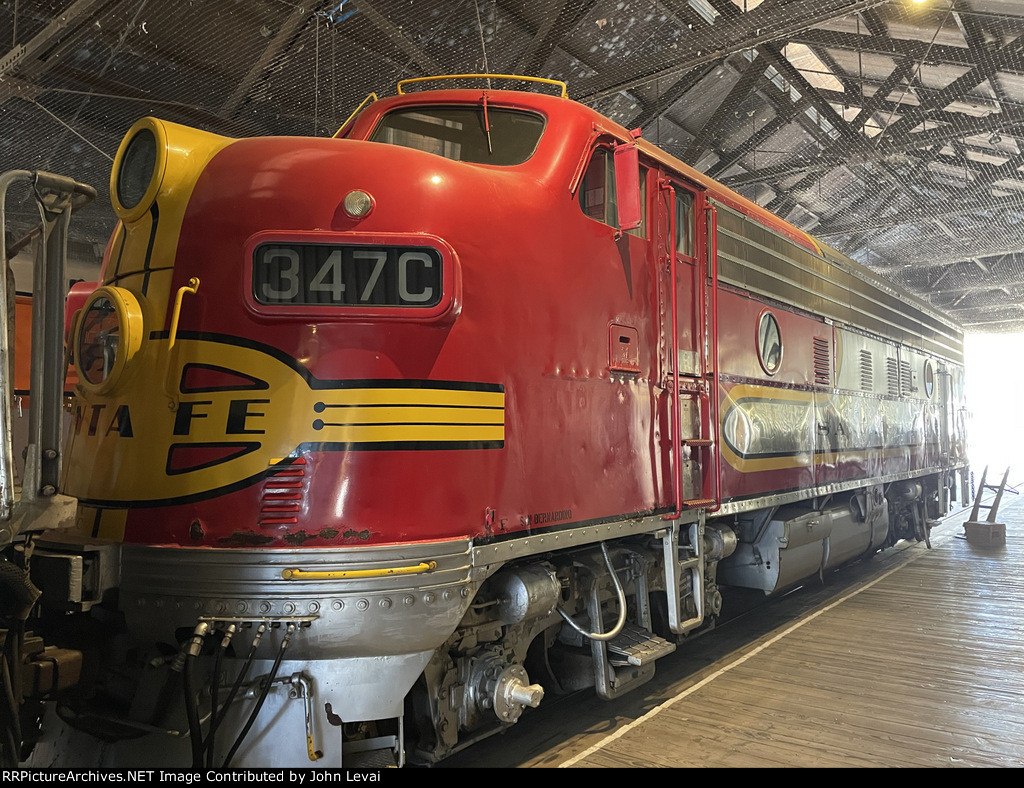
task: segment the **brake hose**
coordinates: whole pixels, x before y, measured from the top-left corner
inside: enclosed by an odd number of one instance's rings
[[[560,607],[556,610],[566,622],[582,636],[592,640],[605,642],[613,639],[619,635],[625,625],[626,617],[626,599],[624,589],[614,569],[605,544],[601,542],[601,548],[605,562],[611,575],[618,599],[620,611],[618,621],[611,631],[604,633],[589,633],[585,631]]]
[[[264,621],[258,627],[245,662],[234,683],[225,702],[221,705],[219,710],[216,709],[216,698],[214,698],[214,708],[211,714],[211,720],[210,727],[204,747],[212,755],[215,733],[224,719],[250,669],[261,640],[267,629],[267,625]]]
[[[261,694],[244,727],[239,734],[226,757],[222,768],[228,768],[232,759],[255,721],[265,701],[279,669],[285,651],[297,626],[293,623],[288,625],[287,633],[283,639],[278,653],[270,673],[263,684]]]
[[[185,649],[184,676],[184,700],[190,735],[192,754],[192,766],[196,769],[202,768],[203,763],[201,723],[199,718],[198,699],[194,686],[194,662],[201,650],[206,636],[210,630],[208,622],[200,622],[196,627],[192,637]]]

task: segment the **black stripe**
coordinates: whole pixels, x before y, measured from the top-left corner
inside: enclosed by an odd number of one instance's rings
[[[486,428],[504,426],[503,422],[492,423],[468,422],[345,422],[340,423],[326,422],[317,420],[312,424],[313,428],[318,430],[328,427],[408,427],[418,426],[449,427],[461,426]]]
[[[336,442],[306,443],[299,446],[299,451],[414,451],[504,449],[504,441],[442,441],[394,441],[372,442]]]
[[[142,290],[142,295],[147,295],[151,271],[152,254],[155,243],[155,238],[159,221],[159,208],[155,200],[150,210],[152,219],[151,230],[144,263],[144,276]]]
[[[119,277],[119,273],[126,241],[127,230],[123,223],[120,223],[121,233],[120,242],[113,276],[111,277],[111,281],[115,281]]]
[[[328,408],[374,408],[378,407],[385,408],[415,408],[478,409],[504,411],[504,406],[466,405],[458,405],[427,403],[375,403],[353,404],[331,404],[320,402],[314,405],[314,411],[319,413]]]
[[[319,379],[312,375],[307,368],[291,356],[277,348],[245,338],[235,336],[204,332],[178,330],[176,341],[184,339],[230,345],[256,350],[272,357],[289,367],[303,378],[312,390],[356,389],[363,388],[385,388],[470,391],[504,393],[505,387],[501,384],[464,381],[453,381],[414,379]],[[165,339],[169,337],[169,331],[152,331],[148,337],[152,340]]]

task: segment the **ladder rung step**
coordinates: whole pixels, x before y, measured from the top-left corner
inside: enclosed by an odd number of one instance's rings
[[[634,624],[627,624],[619,635],[607,644],[610,660],[620,659],[626,663],[640,667],[659,658],[675,651],[676,645]]]
[[[702,508],[711,505],[716,504],[718,500],[709,498],[707,499],[703,499],[685,500],[681,502],[681,505],[688,508]]]

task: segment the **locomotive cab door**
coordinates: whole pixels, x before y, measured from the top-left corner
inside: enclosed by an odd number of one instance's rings
[[[706,508],[716,502],[717,491],[711,482],[715,463],[714,440],[718,393],[712,379],[715,366],[712,341],[713,321],[712,295],[715,289],[709,277],[709,245],[714,229],[704,192],[697,187],[663,171],[659,178],[653,219],[655,259],[658,271],[659,382],[667,401],[661,441],[665,488],[676,517],[684,509]]]

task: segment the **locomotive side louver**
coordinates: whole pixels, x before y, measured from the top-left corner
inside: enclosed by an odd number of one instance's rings
[[[874,386],[873,381],[873,364],[872,355],[869,350],[862,349],[860,352],[860,383],[862,391],[873,391]]]
[[[828,340],[820,337],[813,337],[813,358],[814,380],[815,384],[827,386],[831,383],[831,369],[830,344]]]
[[[891,357],[886,359],[887,375],[887,390],[889,395],[895,396],[899,396],[900,390],[899,367],[897,359]]]

